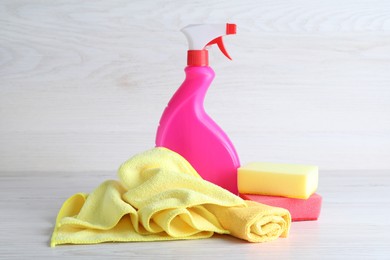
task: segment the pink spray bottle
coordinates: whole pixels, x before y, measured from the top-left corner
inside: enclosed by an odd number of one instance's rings
[[[184,27],[182,31],[185,35],[189,44],[189,49],[187,55],[187,67],[185,68],[186,78],[169,102],[160,120],[160,123],[157,131],[156,142],[156,147],[165,147],[178,153],[188,160],[203,178],[226,189],[235,194],[238,194],[237,185],[237,169],[240,165],[238,156],[232,143],[222,129],[206,114],[203,104],[206,93],[215,75],[214,71],[208,65],[208,50],[205,48],[216,43],[222,52],[227,58],[231,59],[223,44],[222,37],[231,34],[236,34],[236,24],[198,24]]]

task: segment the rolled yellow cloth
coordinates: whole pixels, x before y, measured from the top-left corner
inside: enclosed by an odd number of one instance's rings
[[[208,238],[214,233],[227,234],[252,242],[264,242],[288,235],[291,220],[290,213],[285,209],[273,207],[249,201],[245,201],[226,190],[202,179],[188,162],[178,154],[165,148],[155,148],[135,156],[126,162],[119,169],[119,181],[113,180],[105,181],[90,194],[78,193],[66,200],[59,212],[51,241],[51,247],[61,244],[91,244],[105,242],[147,241],[189,239]]]

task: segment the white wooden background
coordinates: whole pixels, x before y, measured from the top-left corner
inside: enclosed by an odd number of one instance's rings
[[[234,61],[226,60],[216,49],[212,49],[211,62],[217,76],[209,91],[205,105],[208,112],[228,134],[236,146],[243,163],[254,160],[318,164],[323,169],[390,169],[390,2],[386,0],[316,0],[284,1],[280,0],[200,1],[84,1],[2,0],[0,4],[0,171],[54,172],[59,171],[115,171],[120,164],[132,155],[153,147],[156,130],[160,116],[170,97],[183,81],[186,55],[186,39],[178,30],[189,23],[237,23],[238,34],[224,39]]]

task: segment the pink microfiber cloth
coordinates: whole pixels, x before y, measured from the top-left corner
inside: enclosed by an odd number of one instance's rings
[[[240,197],[246,200],[257,201],[255,202],[261,203],[272,206],[284,208],[290,211],[292,221],[317,220],[320,214],[322,201],[322,198],[319,194],[315,193],[307,199],[299,199],[283,197],[275,196],[256,195],[248,194],[240,194]]]
[[[71,196],[63,205],[58,215],[51,241],[51,246],[62,244],[89,244],[105,242],[122,242],[190,239],[204,238],[211,237],[214,233],[227,234],[252,242],[264,242],[287,236],[289,231],[291,218],[290,214],[286,209],[269,206],[255,202],[245,201],[226,190],[202,179],[188,162],[178,154],[165,148],[154,148],[130,159],[121,166],[118,173],[119,180],[109,180],[104,182],[90,194],[80,193]]]

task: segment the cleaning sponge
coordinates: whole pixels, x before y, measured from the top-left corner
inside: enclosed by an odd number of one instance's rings
[[[277,196],[287,197],[301,199],[307,199],[317,190],[318,184],[318,167],[310,165],[288,164],[261,162],[254,162],[238,168],[238,189],[240,194],[255,194]]]
[[[319,194],[315,193],[306,200],[274,196],[255,195],[249,194],[240,194],[240,197],[246,200],[256,201],[257,202],[271,206],[284,208],[288,210],[291,215],[292,221],[296,221],[317,220],[320,214],[322,202],[322,198]]]

